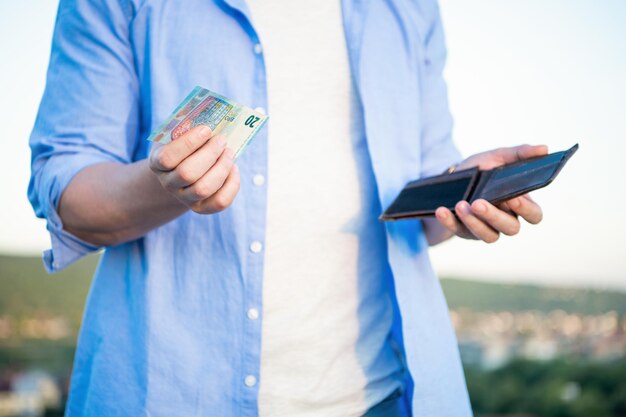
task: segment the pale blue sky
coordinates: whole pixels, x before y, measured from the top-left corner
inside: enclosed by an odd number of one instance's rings
[[[547,143],[552,150],[562,150],[579,141],[581,148],[556,181],[549,188],[535,192],[535,198],[544,205],[545,221],[538,227],[524,227],[520,236],[502,239],[494,245],[462,241],[450,242],[432,250],[435,267],[441,274],[486,279],[525,281],[570,285],[626,287],[626,220],[623,215],[626,204],[626,176],[624,166],[626,147],[626,0],[478,0],[470,2],[459,0],[440,0],[448,40],[449,64],[446,73],[449,84],[451,105],[455,120],[455,138],[464,154],[521,143]],[[35,218],[26,199],[26,189],[29,176],[29,154],[27,140],[43,88],[57,1],[22,0],[18,2],[3,2],[0,6],[0,111],[4,121],[0,159],[4,170],[4,187],[0,212],[0,253],[38,253],[49,245],[44,223]]]

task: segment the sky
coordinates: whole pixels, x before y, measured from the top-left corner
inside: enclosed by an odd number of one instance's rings
[[[433,263],[440,275],[502,281],[528,282],[555,285],[602,287],[626,289],[626,172],[624,168],[626,149],[626,0],[474,0],[440,0],[448,48],[448,64],[445,72],[455,124],[454,137],[465,156],[497,147],[527,143],[548,145],[551,151],[563,150],[578,142],[581,147],[552,185],[532,194],[544,209],[544,220],[538,227],[524,224],[518,237],[503,237],[493,245],[456,239],[431,249]],[[4,187],[0,209],[0,253],[19,254],[39,254],[50,245],[43,220],[36,219],[26,198],[30,153],[27,142],[44,86],[52,32],[58,1],[23,0],[0,3],[0,76],[0,113],[4,122],[0,158],[4,174]]]

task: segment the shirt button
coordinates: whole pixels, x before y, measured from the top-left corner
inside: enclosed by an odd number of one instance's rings
[[[259,311],[255,308],[251,308],[247,311],[247,315],[248,319],[252,320],[256,320],[259,316]]]
[[[253,241],[250,246],[250,250],[254,253],[260,253],[263,247],[262,243],[258,241]]]
[[[265,181],[265,177],[261,174],[258,174],[254,176],[252,180],[254,185],[259,186],[260,186],[264,185]]]
[[[249,387],[251,387],[255,386],[257,381],[255,376],[253,375],[247,375],[244,380],[244,384]]]
[[[254,45],[254,53],[258,55],[262,53],[262,47],[260,43],[258,43]]]
[[[264,116],[265,114],[266,113],[264,108],[262,107],[257,107],[254,110],[257,112],[262,113]]]

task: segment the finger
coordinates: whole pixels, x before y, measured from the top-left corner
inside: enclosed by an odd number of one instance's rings
[[[175,189],[188,186],[199,180],[216,162],[224,150],[226,143],[224,136],[215,136],[210,139],[197,150],[181,162],[175,169],[168,172],[164,175],[164,185],[169,189]]]
[[[471,212],[488,225],[494,230],[509,236],[517,234],[520,229],[520,224],[517,218],[496,207],[483,199],[479,199],[471,203]]]
[[[180,189],[179,196],[183,201],[194,202],[204,200],[210,197],[220,189],[224,183],[230,172],[234,162],[234,153],[231,148],[226,148],[215,164],[197,181],[190,186]]]
[[[531,198],[528,194],[526,194],[507,201],[508,206],[516,213],[523,218],[530,224],[537,224],[541,221],[543,217],[543,213],[541,207],[535,202]]]
[[[155,148],[150,155],[150,165],[153,170],[160,171],[169,171],[175,168],[187,157],[207,142],[213,133],[208,126],[203,125],[199,125],[190,130],[175,140],[165,145]]]
[[[506,200],[498,205],[498,208],[503,211],[516,218],[518,217],[518,214],[513,211],[509,206]]]
[[[448,230],[454,234],[460,237],[468,239],[477,239],[454,215],[448,208],[440,207],[436,210],[435,215],[438,221]]]
[[[526,145],[528,144],[505,148],[500,148],[495,151],[497,155],[501,158],[503,163],[512,163],[521,160],[544,155],[548,153],[548,147],[545,145]]]
[[[499,236],[499,232],[495,230],[490,226],[474,215],[469,205],[466,201],[461,201],[455,206],[455,210],[460,220],[475,237],[488,243],[492,243],[498,240]]]
[[[221,188],[217,192],[207,199],[196,203],[191,207],[194,211],[207,214],[222,211],[231,205],[239,191],[240,187],[240,173],[237,165],[233,165],[229,175]]]

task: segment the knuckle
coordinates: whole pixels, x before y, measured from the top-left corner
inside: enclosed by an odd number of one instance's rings
[[[189,131],[188,133],[180,137],[185,147],[187,152],[190,153],[194,151],[196,146],[195,145],[197,138],[195,131]]]
[[[171,153],[166,150],[168,149],[162,149],[161,151],[157,153],[156,160],[156,164],[163,169],[168,170],[170,170],[174,168],[174,162],[172,158]]]
[[[208,148],[207,146],[208,150],[209,157],[213,162],[214,165],[219,159],[218,159],[221,155],[223,150],[211,142],[210,142]]]
[[[517,197],[507,201],[507,205],[512,209],[516,211],[520,211],[523,207],[523,202],[521,198]]]
[[[219,135],[214,136],[209,140],[208,144],[211,148],[216,150],[220,152],[224,149],[222,145],[226,143],[226,139],[223,135],[219,134]]]
[[[212,192],[212,190],[210,186],[205,182],[204,181],[200,181],[192,186],[192,194],[194,198],[201,200],[203,200],[211,196]]]
[[[190,183],[194,182],[195,178],[194,174],[191,169],[183,165],[178,167],[176,171],[178,176],[182,181],[186,183]]]
[[[499,218],[499,211],[494,207],[490,205],[486,205],[486,209],[482,213],[476,214],[474,215],[478,218],[484,221],[484,222],[491,223],[497,222]]]
[[[230,204],[230,198],[227,197],[221,194],[217,194],[213,200],[212,204],[214,208],[218,211],[221,211],[227,208]]]
[[[226,179],[230,173],[233,163],[233,161],[229,160],[226,158],[221,158],[225,160],[221,162],[217,168],[217,172],[216,173],[221,180]]]

